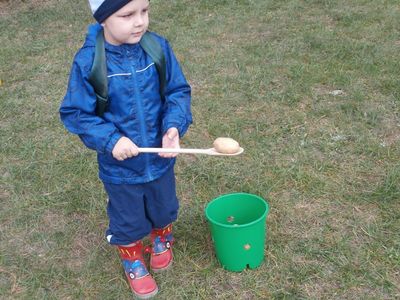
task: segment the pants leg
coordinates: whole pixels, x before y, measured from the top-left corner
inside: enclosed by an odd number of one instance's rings
[[[115,245],[126,245],[141,239],[149,234],[152,227],[151,223],[146,217],[144,202],[144,195],[142,187],[139,185],[124,185],[104,184],[106,190],[109,196],[109,201],[107,207],[107,212],[109,219],[109,227],[106,233],[108,242]]]
[[[148,220],[152,223],[152,228],[163,228],[177,219],[179,206],[179,202],[176,193],[175,175],[172,167],[169,171],[160,178],[148,184],[145,191],[145,198],[144,203]]]

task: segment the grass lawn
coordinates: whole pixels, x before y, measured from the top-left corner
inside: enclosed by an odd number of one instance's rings
[[[176,167],[178,190],[181,206],[179,218],[175,225],[174,269],[155,276],[161,290],[155,299],[400,299],[400,8],[398,0],[230,0],[209,1],[205,0],[152,0],[151,29],[169,38],[193,89],[193,112],[195,121],[182,142],[184,147],[208,148],[216,137],[229,136],[239,141],[246,153],[231,159],[180,154]],[[58,107],[64,95],[73,56],[83,41],[87,24],[93,20],[86,0],[16,0],[10,1],[0,0],[0,270],[0,299],[129,299],[131,295],[115,249],[107,244],[104,238],[107,221],[105,209],[106,196],[98,179],[95,153],[85,148],[77,137],[67,133],[59,121]],[[238,273],[224,271],[217,261],[204,214],[205,204],[219,195],[233,192],[255,193],[268,200],[270,207],[264,262],[259,268]]]

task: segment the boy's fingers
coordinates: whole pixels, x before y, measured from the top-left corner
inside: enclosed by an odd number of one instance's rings
[[[130,157],[133,157],[138,155],[138,151],[136,147],[134,147],[130,149]]]
[[[164,158],[172,158],[177,156],[179,154],[177,153],[159,153],[159,157],[160,156]]]
[[[139,153],[138,148],[137,150],[136,146],[131,146],[133,147],[124,147],[123,149],[115,151],[115,154],[113,151],[113,157],[119,161],[122,161],[128,158],[130,158],[138,155]]]
[[[129,158],[131,158],[138,155],[138,149],[137,151],[136,147],[131,147],[133,148],[130,148],[126,150],[124,155],[123,156],[124,159]]]
[[[172,128],[168,130],[167,133],[167,137],[172,140],[178,135],[178,131],[176,129],[172,129]]]

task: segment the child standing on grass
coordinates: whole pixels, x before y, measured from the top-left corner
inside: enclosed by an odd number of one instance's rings
[[[97,151],[99,174],[109,198],[107,209],[109,224],[106,234],[108,242],[118,248],[126,275],[133,293],[140,298],[148,298],[156,294],[158,290],[157,285],[145,266],[142,239],[150,234],[151,246],[150,251],[150,269],[155,272],[167,269],[172,264],[172,223],[176,220],[179,206],[175,188],[174,166],[176,154],[169,153],[151,154],[138,153],[138,147],[152,147],[179,148],[180,138],[184,135],[192,121],[190,108],[191,90],[183,74],[175,56],[167,41],[154,33],[150,33],[161,46],[166,60],[166,81],[163,95],[160,94],[160,80],[155,64],[139,43],[149,24],[149,0],[88,0],[97,23],[90,26],[84,45],[75,56],[65,97],[60,108],[61,120],[69,131],[78,135],[86,146]],[[104,30],[108,89],[108,108],[102,116],[96,115],[96,97],[94,89],[88,79],[93,62],[97,35],[100,30]]]

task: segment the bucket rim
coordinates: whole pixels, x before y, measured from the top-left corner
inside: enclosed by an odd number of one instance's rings
[[[238,193],[231,193],[223,194],[213,199],[209,202],[205,208],[205,215],[208,221],[212,223],[213,224],[223,227],[232,229],[233,228],[242,228],[251,226],[256,223],[257,223],[262,219],[263,219],[268,215],[269,211],[269,203],[263,198],[262,197],[255,194],[240,192],[236,192]],[[211,206],[213,202],[221,198],[224,198],[228,196],[232,196],[233,195],[242,195],[251,196],[260,200],[264,203],[265,207],[265,211],[264,212],[260,217],[253,221],[245,224],[240,224],[230,225],[224,224],[214,220],[208,216],[208,210],[210,206]]]

